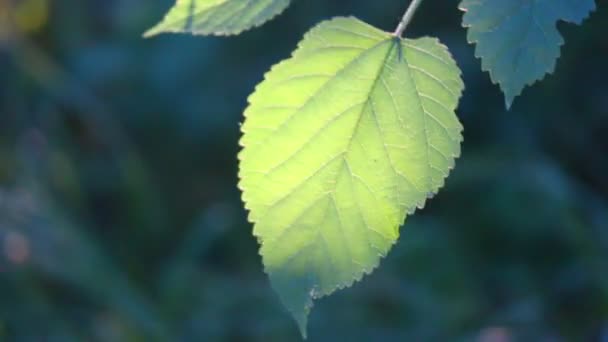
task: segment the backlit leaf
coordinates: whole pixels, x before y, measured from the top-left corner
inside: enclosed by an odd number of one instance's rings
[[[261,244],[260,254],[274,288],[305,334],[307,318],[314,299],[330,294],[337,289],[349,286],[374,269],[398,238],[399,228],[408,213],[424,206],[425,201],[438,191],[460,153],[462,127],[454,112],[463,89],[459,70],[446,48],[433,38],[401,39],[370,26],[354,18],[337,18],[320,24],[307,33],[292,57],[273,67],[250,97],[242,130],[239,183],[254,231]]]
[[[171,8],[164,19],[158,24],[143,35],[147,37],[166,32],[175,32],[208,35],[232,35],[262,24],[282,12],[289,4],[291,0],[177,0],[175,5]]]

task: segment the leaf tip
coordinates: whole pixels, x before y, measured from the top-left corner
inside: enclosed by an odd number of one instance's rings
[[[505,99],[505,106],[508,112],[510,110],[514,100],[514,98],[506,96]]]
[[[144,38],[150,38],[159,34],[160,32],[157,28],[157,26],[154,26],[143,33],[142,36]]]
[[[307,339],[307,322],[308,324],[307,314],[303,314],[302,316],[298,317],[294,317],[296,320],[299,330],[300,333],[304,341],[305,340]]]

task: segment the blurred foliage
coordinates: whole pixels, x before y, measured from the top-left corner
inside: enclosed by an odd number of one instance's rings
[[[269,286],[236,188],[239,127],[246,98],[271,65],[288,56],[305,31],[324,18],[351,14],[382,29],[392,30],[408,1],[324,0],[296,1],[283,15],[260,28],[230,39],[167,35],[145,41],[140,35],[172,5],[172,0],[0,0],[0,340],[15,341],[182,341],[286,341],[299,339],[297,329]],[[458,113],[465,126],[463,153],[443,192],[405,224],[400,241],[375,273],[353,287],[318,302],[310,323],[310,340],[525,341],[608,341],[608,143],[608,63],[608,3],[598,0],[599,9],[582,27],[558,24],[567,41],[555,75],[525,91],[510,112],[505,112],[499,88],[492,85],[467,44],[456,0],[424,3],[407,34],[412,37],[428,34],[438,36],[450,47],[463,70],[467,89]]]

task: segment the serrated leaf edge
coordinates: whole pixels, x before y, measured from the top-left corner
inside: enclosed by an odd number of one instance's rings
[[[285,12],[291,3],[291,1],[287,5],[278,12],[272,15],[264,20],[253,25],[239,30],[229,31],[213,31],[207,32],[187,31],[174,29],[162,30],[155,30],[161,23],[163,23],[172,8],[170,8],[160,21],[155,25],[143,33],[142,37],[146,38],[150,38],[162,34],[190,34],[196,36],[205,36],[226,37],[235,36],[247,31],[253,30],[262,26],[268,22],[274,19]]]
[[[560,52],[560,56],[552,61],[542,77],[538,79],[527,81],[519,92],[513,96],[511,101],[507,98],[502,86],[491,69],[484,67],[482,62],[482,71],[489,73],[492,84],[500,86],[501,91],[505,97],[505,104],[508,111],[512,107],[513,102],[517,97],[521,96],[524,90],[528,87],[530,87],[537,83],[541,82],[549,76],[554,74],[556,69],[557,63],[561,56],[561,52],[562,48],[565,44],[562,34],[557,27],[557,23],[561,21],[577,25],[581,25],[586,20],[590,17],[597,7],[596,6],[584,17],[579,21],[570,21],[562,19],[556,21],[555,25],[561,39],[558,45]],[[467,32],[467,43],[475,46],[475,50],[474,54],[476,58],[482,60],[484,56],[480,56],[477,48],[478,40],[470,39],[470,38]],[[465,13],[469,10],[463,7],[462,3],[458,5],[458,9]],[[467,30],[473,25],[467,25],[463,23],[460,25]]]

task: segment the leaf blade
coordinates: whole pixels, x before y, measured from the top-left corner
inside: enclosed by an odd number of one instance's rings
[[[581,24],[595,8],[595,0],[547,0],[525,1],[479,0],[463,0],[459,6],[465,13],[463,17],[463,26],[468,28],[467,38],[469,42],[476,45],[475,56],[482,59],[482,69],[489,72],[493,83],[499,84],[505,96],[506,108],[510,108],[515,98],[520,95],[525,87],[533,84],[553,72],[560,54],[560,47],[565,43],[556,26],[559,20],[577,24]]]
[[[291,0],[177,0],[175,5],[170,9],[162,21],[144,33],[144,37],[150,37],[162,33],[188,33],[206,35],[234,35],[262,24],[283,12],[288,6]]]
[[[400,226],[407,214],[424,205],[426,199],[438,191],[460,152],[462,127],[454,113],[464,86],[458,68],[445,48],[434,39],[401,40],[353,18],[337,18],[320,24],[307,33],[292,57],[274,66],[250,98],[242,130],[239,177],[244,201],[261,246],[260,250],[266,270],[283,303],[294,316],[304,335],[307,317],[314,299],[330,294],[338,288],[349,286],[374,269],[398,238]]]

